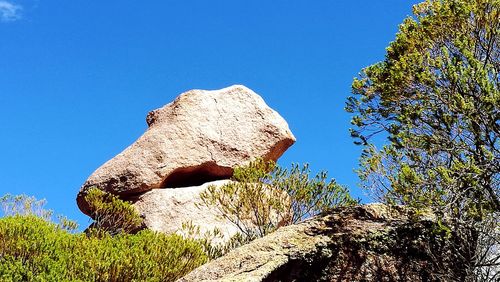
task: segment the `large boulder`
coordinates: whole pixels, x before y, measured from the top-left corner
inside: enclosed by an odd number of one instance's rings
[[[435,264],[433,255],[441,256],[446,259],[445,245],[440,245],[433,227],[434,218],[430,215],[414,218],[409,211],[401,207],[391,208],[381,204],[371,204],[369,205],[335,209],[324,215],[313,218],[299,224],[281,228],[273,233],[234,250],[224,256],[198,268],[183,278],[178,282],[197,281],[345,281],[440,281],[437,268],[441,264]],[[449,266],[457,263],[453,261],[447,261]]]
[[[275,111],[268,107],[261,97],[245,86],[237,85],[214,91],[192,90],[180,95],[172,102],[159,109],[150,112],[147,116],[148,129],[137,141],[96,170],[82,186],[77,197],[78,207],[87,215],[92,214],[84,198],[88,189],[93,186],[116,195],[123,199],[127,199],[156,188],[174,188],[200,185],[210,181],[230,178],[234,167],[246,165],[251,160],[257,158],[276,161],[295,140],[285,120]]]
[[[144,218],[144,226],[149,229],[164,233],[177,233],[185,234],[186,230],[182,229],[183,223],[189,223],[198,228],[201,236],[212,231],[216,228],[223,234],[223,238],[215,238],[214,243],[225,242],[239,231],[238,227],[231,222],[223,218],[223,215],[215,208],[209,207],[203,203],[200,197],[200,193],[204,191],[211,185],[219,187],[230,182],[232,180],[218,180],[198,186],[170,189],[153,189],[139,196],[133,205],[141,216]]]

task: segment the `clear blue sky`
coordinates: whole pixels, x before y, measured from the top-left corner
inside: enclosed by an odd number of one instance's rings
[[[144,1],[94,1],[0,0],[0,195],[24,193],[48,200],[48,207],[77,221],[85,228],[89,221],[77,208],[75,198],[80,186],[93,171],[137,139],[146,129],[145,117],[148,112],[169,102],[188,89],[217,89],[236,84],[244,84],[258,93],[288,121],[298,141],[280,158],[280,164],[287,166],[292,162],[310,163],[314,171],[325,170],[340,183],[348,185],[355,196],[363,197],[356,185],[359,180],[353,171],[357,166],[360,149],[353,144],[348,132],[350,116],[343,111],[345,99],[349,95],[352,78],[364,67],[383,59],[386,47],[394,38],[399,23],[408,15],[415,0],[263,1],[212,0]]]

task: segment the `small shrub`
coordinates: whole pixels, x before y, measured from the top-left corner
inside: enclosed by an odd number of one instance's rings
[[[143,220],[131,204],[120,199],[116,196],[102,191],[97,188],[90,188],[85,198],[89,205],[90,209],[92,212],[91,216],[95,222],[91,225],[91,229],[95,229],[94,231],[106,232],[111,234],[128,233],[135,232],[141,227]]]
[[[290,216],[287,221],[281,224],[286,225],[295,224],[304,219],[316,215],[332,208],[343,206],[350,206],[358,204],[360,202],[352,198],[349,193],[347,187],[340,185],[333,179],[328,180],[327,172],[321,171],[312,178],[309,177],[310,171],[308,164],[304,164],[302,167],[297,164],[293,164],[290,170],[281,168],[276,166],[270,175],[271,182],[271,187],[280,191],[284,191],[290,198],[290,202],[288,206],[288,213]]]
[[[233,181],[220,187],[210,186],[201,195],[203,204],[214,207],[220,211],[224,218],[235,224],[239,229],[241,233],[228,242],[229,246],[222,246],[221,254],[232,248],[248,242],[256,238],[262,237],[280,227],[296,223],[308,217],[313,216],[330,208],[357,204],[358,202],[350,197],[347,188],[336,183],[334,179],[327,181],[327,172],[320,172],[313,178],[309,178],[310,170],[308,165],[301,166],[294,164],[290,170],[278,167],[275,163],[257,160],[244,167],[236,168],[233,175]]]

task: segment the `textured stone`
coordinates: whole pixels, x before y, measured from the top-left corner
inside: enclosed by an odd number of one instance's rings
[[[231,181],[229,180],[218,180],[220,181],[209,182],[199,186],[170,189],[154,189],[139,196],[133,205],[144,218],[144,224],[146,228],[165,233],[172,233],[180,231],[183,223],[191,222],[195,226],[200,227],[200,234],[211,231],[216,227],[221,231],[224,236],[224,241],[236,233],[238,229],[234,224],[222,218],[220,212],[214,208],[210,208],[203,204],[199,196],[201,192],[205,191],[209,185],[220,186]]]
[[[195,281],[436,281],[431,257],[427,251],[432,248],[434,253],[441,253],[437,246],[428,243],[435,239],[431,221],[424,219],[410,220],[404,208],[392,208],[379,204],[335,209],[324,215],[313,218],[299,224],[281,228],[265,237],[258,239],[198,268],[180,280],[180,282]]]
[[[148,129],[137,141],[96,170],[83,185],[77,197],[78,207],[88,216],[90,212],[84,197],[87,189],[93,186],[126,199],[155,188],[170,188],[194,186],[211,181],[230,178],[234,167],[245,165],[252,159],[261,158],[268,160],[277,160],[289,146],[294,143],[295,139],[286,122],[277,112],[268,107],[261,97],[246,87],[237,85],[214,91],[192,90],[182,94],[171,103],[149,113],[147,117]]]

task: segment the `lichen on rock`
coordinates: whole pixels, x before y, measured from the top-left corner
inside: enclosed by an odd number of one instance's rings
[[[433,233],[433,222],[427,218],[415,219],[410,210],[400,207],[390,207],[380,204],[370,204],[362,206],[336,208],[322,215],[307,220],[299,224],[281,228],[266,237],[258,239],[249,244],[236,249],[224,256],[200,267],[178,281],[184,282],[191,281],[434,281],[432,259],[429,254],[428,247],[435,250],[445,247],[438,244],[439,240],[431,240]]]

